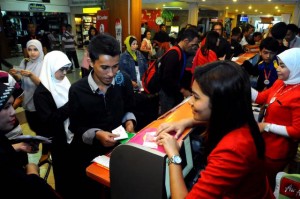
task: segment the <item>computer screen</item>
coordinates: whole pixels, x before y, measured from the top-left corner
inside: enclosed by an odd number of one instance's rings
[[[178,33],[179,31],[179,26],[171,26],[171,28],[170,33],[174,33],[172,32]]]
[[[192,152],[190,136],[188,134],[183,140],[183,142],[179,154],[180,152],[180,156],[182,159],[182,164],[181,162],[183,176],[186,177],[192,169],[193,167],[193,163]],[[166,165],[165,183],[167,199],[171,197],[170,188],[170,180],[169,171],[169,167],[170,166]],[[168,160],[167,159],[166,164],[168,164]]]
[[[242,22],[248,22],[248,17],[242,16],[240,18],[241,23]]]

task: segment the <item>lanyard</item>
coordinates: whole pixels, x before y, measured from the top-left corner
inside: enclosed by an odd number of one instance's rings
[[[271,68],[269,71],[267,76],[266,71],[266,69],[264,69],[264,74],[265,80],[269,80],[269,79],[271,72]]]

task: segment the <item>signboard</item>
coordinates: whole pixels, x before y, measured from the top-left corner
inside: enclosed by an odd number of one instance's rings
[[[108,23],[109,11],[107,10],[100,10],[97,12],[96,23],[96,28],[100,34],[101,33],[108,32]]]
[[[50,3],[50,0],[19,0],[17,1],[21,1],[34,2],[39,2]]]
[[[115,23],[116,39],[119,43],[120,45],[120,50],[122,53],[122,23],[120,18],[117,18]]]
[[[31,11],[42,12],[46,10],[46,9],[45,5],[41,4],[34,3],[30,3],[29,5],[28,3],[28,10]]]

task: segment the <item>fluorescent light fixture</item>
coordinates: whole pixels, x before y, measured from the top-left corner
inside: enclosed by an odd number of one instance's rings
[[[168,6],[163,6],[164,9],[182,9],[182,7]]]

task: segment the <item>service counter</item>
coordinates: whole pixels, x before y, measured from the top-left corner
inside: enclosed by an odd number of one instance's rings
[[[141,198],[143,195],[143,199],[150,198],[169,198],[170,194],[169,185],[169,173],[167,163],[167,157],[162,146],[160,146],[156,149],[143,146],[144,134],[150,131],[155,131],[158,126],[163,123],[177,121],[185,118],[189,118],[193,117],[191,109],[187,99],[180,104],[145,127],[126,143],[118,145],[109,155],[110,159],[109,168],[103,166],[94,162],[86,169],[87,176],[104,185],[111,188],[111,198]],[[180,155],[183,156],[183,175],[187,176],[193,167],[193,163],[191,147],[191,141],[189,135],[192,129],[186,129],[177,142],[184,141],[180,151]]]
[[[243,61],[248,61],[253,65],[254,65],[258,62],[259,58],[259,54],[256,52],[247,52],[237,57],[233,57],[232,60],[233,61],[240,65],[241,65],[245,62]]]

